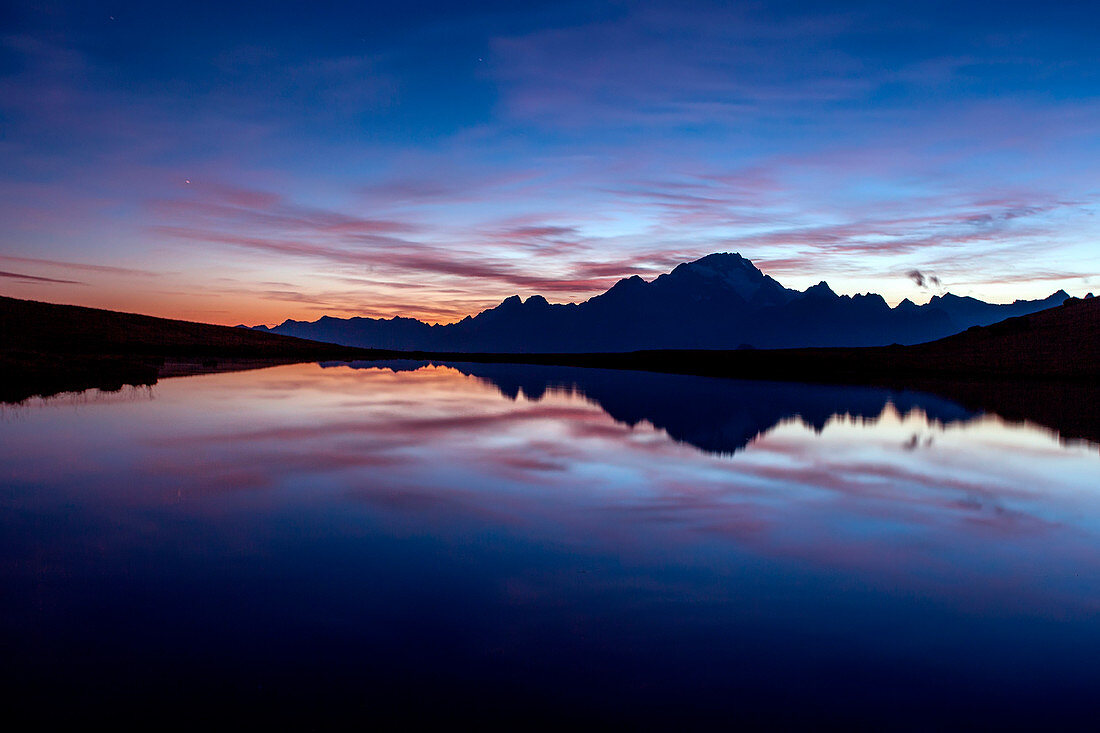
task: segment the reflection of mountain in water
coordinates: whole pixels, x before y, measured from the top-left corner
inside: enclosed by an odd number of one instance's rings
[[[883,388],[733,380],[656,373],[553,366],[467,363],[446,363],[450,367],[492,385],[512,400],[521,394],[534,401],[540,400],[549,392],[560,391],[576,394],[599,406],[616,421],[632,427],[644,421],[666,432],[673,439],[712,453],[733,454],[785,420],[797,419],[819,432],[834,415],[875,421],[891,403],[902,415],[919,409],[931,420],[943,423],[969,420],[978,414],[946,399],[927,394]],[[353,368],[383,368],[406,372],[428,365],[426,361],[354,362]]]
[[[402,372],[412,372],[431,365],[432,362],[424,360],[400,359],[381,359],[365,361],[325,361],[318,363],[322,368],[339,367],[349,367],[355,369],[371,369],[388,370],[395,373]]]

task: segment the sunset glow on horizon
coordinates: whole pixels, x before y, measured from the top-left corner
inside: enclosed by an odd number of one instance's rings
[[[950,292],[996,302],[1100,292],[1100,135],[1100,47],[1094,42],[1100,7],[1085,3],[831,3],[367,3],[353,10],[333,4],[190,3],[177,5],[88,2],[9,8],[0,18],[0,294],[233,325],[356,315],[452,322],[515,295],[581,302],[635,273],[647,279],[711,252],[738,252],[788,287],[803,289],[825,279],[837,293],[879,292],[892,304]]]

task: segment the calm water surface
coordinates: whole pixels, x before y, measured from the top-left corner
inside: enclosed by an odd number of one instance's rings
[[[306,714],[310,719],[445,716],[606,719],[631,723],[840,721],[901,728],[937,723],[1012,725],[1089,724],[1100,707],[1100,453],[1094,444],[1064,444],[1044,429],[976,414],[938,397],[865,388],[819,387],[563,368],[397,363],[386,369],[316,364],[163,381],[151,390],[87,394],[0,408],[0,639],[8,703],[50,713],[231,710],[242,716]]]

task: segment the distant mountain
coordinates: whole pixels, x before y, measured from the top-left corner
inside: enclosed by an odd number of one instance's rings
[[[637,276],[624,279],[602,294],[578,304],[551,304],[538,294],[523,301],[517,296],[508,297],[499,305],[451,325],[430,325],[414,319],[335,318],[327,316],[313,322],[288,320],[272,329],[257,325],[258,330],[351,346],[404,350],[536,353],[616,352],[649,349],[711,349],[914,344],[938,339],[964,330],[1060,305],[1069,296],[1062,290],[1045,299],[1000,305],[948,294],[919,306],[907,300],[892,309],[880,295],[839,296],[824,281],[803,291],[788,289],[736,253],[717,253],[683,265],[648,282]]]

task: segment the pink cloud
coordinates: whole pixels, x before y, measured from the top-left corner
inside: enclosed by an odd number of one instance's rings
[[[47,259],[16,256],[0,254],[0,261],[15,262],[25,264],[39,265],[51,268],[123,275],[154,276],[158,274],[153,271],[122,267],[78,263]]]

